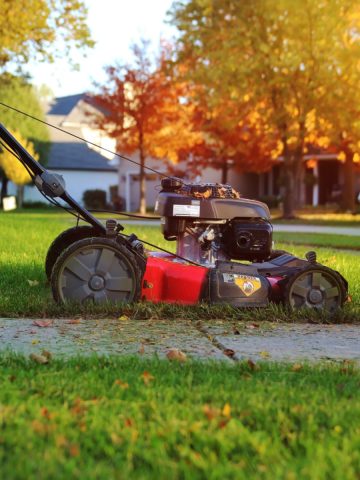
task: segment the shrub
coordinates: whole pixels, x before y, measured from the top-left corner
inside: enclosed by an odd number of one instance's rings
[[[86,208],[91,209],[104,209],[107,207],[106,196],[106,192],[103,190],[97,189],[93,189],[95,190],[86,190],[83,195],[83,201]]]

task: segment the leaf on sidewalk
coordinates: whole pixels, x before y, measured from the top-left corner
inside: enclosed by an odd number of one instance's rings
[[[33,323],[33,325],[39,327],[44,328],[52,326],[53,322],[50,320],[43,321],[41,320],[35,320]]]

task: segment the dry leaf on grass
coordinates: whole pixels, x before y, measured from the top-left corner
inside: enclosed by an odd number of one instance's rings
[[[30,280],[28,279],[27,281],[30,286],[30,287],[34,287],[39,285],[39,281],[35,280]]]
[[[258,368],[255,362],[250,359],[248,359],[247,362],[248,365],[251,370],[256,370]]]
[[[226,403],[223,408],[222,413],[222,415],[228,418],[231,416],[231,407],[229,403]]]
[[[295,372],[300,371],[303,367],[302,365],[297,363],[298,364],[294,364],[291,369],[291,370]]]
[[[49,361],[49,359],[42,355],[40,355],[32,353],[31,355],[30,353],[30,359],[39,364],[47,364]]]
[[[122,379],[118,379],[116,380],[115,380],[114,384],[119,386],[120,388],[125,389],[129,388],[129,384],[128,383],[121,380]]]
[[[52,353],[46,350],[42,350],[41,355],[49,360],[52,358]]]
[[[145,385],[147,385],[155,379],[155,378],[152,374],[147,371],[144,371],[141,377]]]
[[[118,320],[126,322],[129,321],[129,317],[126,315],[121,315],[118,319]]]
[[[187,358],[186,354],[180,350],[175,348],[173,349],[171,349],[167,352],[166,357],[169,359],[167,360],[182,362],[186,362]]]

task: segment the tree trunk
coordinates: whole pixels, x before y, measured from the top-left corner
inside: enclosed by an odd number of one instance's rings
[[[23,206],[24,190],[24,186],[22,185],[18,185],[17,190],[17,204],[18,208],[22,208]]]
[[[342,208],[346,211],[353,213],[355,212],[355,177],[353,157],[353,152],[347,148],[345,152],[346,156],[344,167],[344,182],[342,194]]]
[[[2,177],[1,194],[0,193],[1,200],[1,204],[4,197],[7,196],[8,192],[8,185],[9,181],[7,177],[3,174]]]
[[[296,184],[295,180],[296,176],[294,166],[291,158],[284,161],[284,188],[283,211],[283,218],[287,219],[291,219],[295,218],[295,214],[296,194]]]
[[[226,160],[223,161],[221,172],[222,170],[222,175],[221,182],[222,184],[226,184],[228,180],[228,164]]]
[[[140,169],[139,188],[140,192],[139,205],[139,211],[141,215],[145,215],[146,213],[146,185],[145,162],[145,157],[143,145],[143,136],[141,132],[140,135]]]
[[[301,206],[301,193],[303,177],[303,153],[305,134],[305,123],[301,120],[299,123],[299,140],[296,148],[294,152],[289,151],[287,144],[287,139],[285,136],[283,140],[284,148],[284,155],[285,183],[285,192],[283,206],[283,217],[286,219],[291,219],[295,218],[295,208]]]

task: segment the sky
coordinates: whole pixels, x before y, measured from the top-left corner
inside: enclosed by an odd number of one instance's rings
[[[80,66],[80,71],[73,71],[66,58],[53,64],[45,64],[37,63],[29,66],[29,70],[35,85],[45,84],[50,87],[56,97],[70,95],[94,90],[93,82],[105,82],[104,66],[113,64],[117,61],[131,61],[130,45],[142,38],[151,40],[155,50],[161,38],[171,39],[175,34],[174,28],[165,23],[166,14],[174,0],[85,0],[88,10],[88,23],[93,39],[96,43],[95,48],[87,50],[87,57],[82,56],[81,52],[74,52],[73,59]]]

